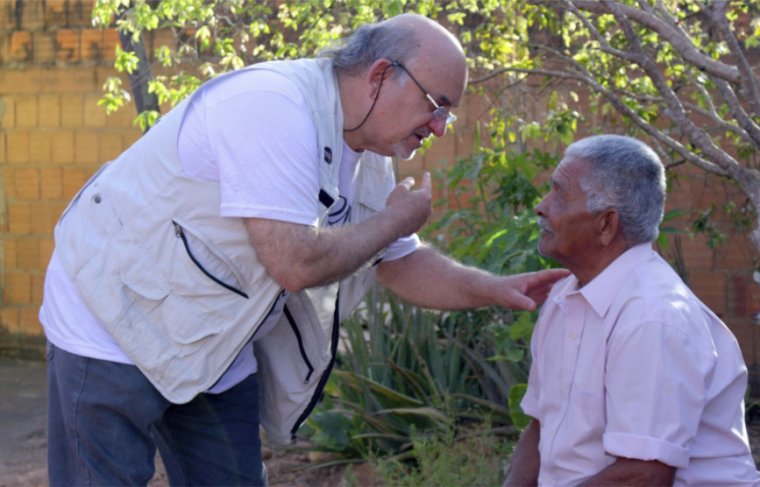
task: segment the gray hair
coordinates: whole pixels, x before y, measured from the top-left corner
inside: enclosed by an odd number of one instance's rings
[[[390,24],[386,22],[362,25],[340,46],[326,49],[320,52],[319,57],[324,57],[332,59],[335,73],[353,75],[367,68],[378,59],[385,58],[403,63],[412,58],[420,45],[414,28],[402,23]]]
[[[585,160],[591,169],[580,179],[579,183],[587,198],[587,208],[590,214],[612,208],[619,212],[622,232],[629,246],[652,241],[659,235],[659,225],[663,218],[666,193],[666,185],[663,165],[657,155],[649,146],[634,138],[617,135],[599,135],[582,139],[570,145],[565,152],[565,156]]]

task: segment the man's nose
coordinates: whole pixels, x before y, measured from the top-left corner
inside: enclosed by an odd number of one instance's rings
[[[534,208],[534,212],[538,215],[542,217],[546,217],[545,209],[547,198],[548,197],[544,197]]]
[[[434,117],[427,125],[431,132],[437,137],[441,137],[445,135],[447,127],[446,119],[439,119]]]

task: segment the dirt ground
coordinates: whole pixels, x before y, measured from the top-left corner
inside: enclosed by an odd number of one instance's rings
[[[46,486],[46,446],[45,423],[46,400],[45,383],[45,365],[41,362],[30,362],[0,357],[0,451],[0,487],[17,487]],[[280,451],[265,450],[265,463],[268,470],[271,487],[333,487],[343,485],[343,468],[315,468],[315,458],[302,450]],[[748,425],[751,446],[756,464],[760,464],[760,414],[752,417]],[[375,485],[367,466],[352,467],[353,483],[363,486]],[[159,461],[156,475],[149,485],[153,487],[166,487],[168,483]]]
[[[0,356],[0,432],[0,487],[30,487],[47,485],[46,460],[46,383],[44,362],[26,361]],[[342,468],[313,468],[315,464],[305,451],[264,451],[271,487],[307,486],[312,487],[332,487],[340,485],[343,473]],[[169,485],[158,457],[157,473],[149,485],[153,487],[163,487]],[[353,469],[358,479],[362,474],[362,468]]]

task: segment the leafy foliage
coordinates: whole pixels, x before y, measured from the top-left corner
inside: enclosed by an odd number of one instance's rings
[[[415,466],[380,458],[378,470],[382,475],[387,485],[410,487],[462,485],[493,486],[501,485],[504,475],[502,461],[508,454],[509,445],[500,438],[487,422],[475,428],[456,432],[452,428],[431,436],[414,436],[413,441],[416,460]]]
[[[564,0],[550,1],[535,0],[522,3],[525,24],[511,30],[511,40],[526,47],[516,58],[506,61],[482,79],[492,79],[497,72],[506,76],[512,86],[523,92],[535,91],[540,85],[553,88],[546,110],[522,114],[527,128],[563,122],[572,138],[575,120],[594,130],[626,132],[648,140],[668,166],[675,167],[685,162],[730,181],[735,197],[723,209],[743,232],[756,228],[750,235],[759,251],[760,166],[757,161],[760,144],[760,80],[755,73],[760,7],[759,1],[637,0]],[[709,221],[713,213],[709,210],[695,217],[694,231],[706,233],[713,247],[721,238]],[[582,116],[562,108],[558,117],[551,104],[570,107],[588,106]]]

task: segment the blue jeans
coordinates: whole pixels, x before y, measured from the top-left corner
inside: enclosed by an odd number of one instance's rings
[[[167,401],[135,366],[76,356],[50,344],[48,350],[48,464],[50,486],[87,485],[146,485],[155,473],[154,458],[158,447],[171,485],[266,485],[265,472],[262,464],[259,432],[258,382],[255,374],[222,394],[200,394],[187,404],[177,405]]]

